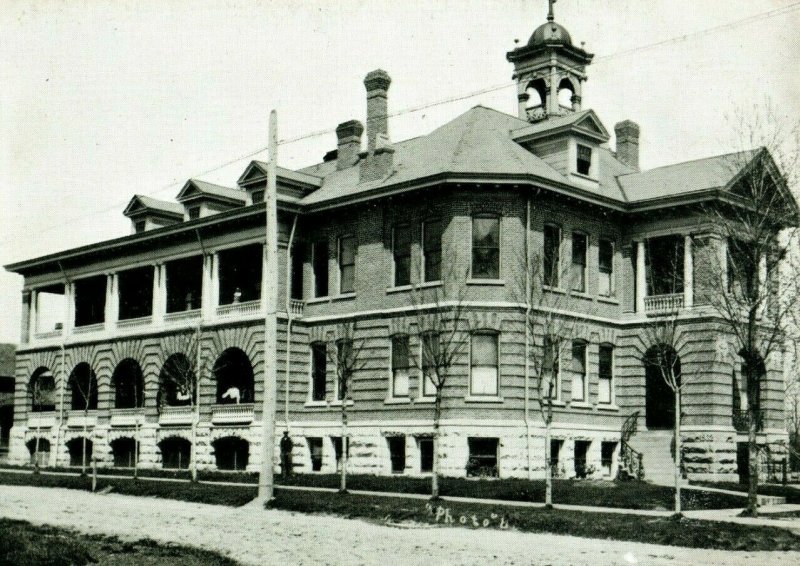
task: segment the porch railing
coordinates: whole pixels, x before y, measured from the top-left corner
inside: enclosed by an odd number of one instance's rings
[[[134,426],[137,424],[142,424],[144,421],[144,408],[113,408],[111,412],[110,422],[111,426]]]
[[[217,317],[224,317],[259,314],[261,311],[261,300],[255,300],[239,303],[233,303],[217,307]]]
[[[67,426],[72,427],[94,427],[97,423],[97,410],[89,410],[87,413],[82,410],[72,410],[68,412],[67,422]]]
[[[619,477],[623,478],[627,477],[642,480],[644,479],[644,474],[643,457],[642,453],[631,447],[629,443],[631,437],[636,434],[638,427],[638,420],[640,413],[636,411],[626,418],[623,424],[621,434],[619,469]]]
[[[290,311],[292,315],[298,316],[302,316],[304,311],[304,301],[295,299],[290,299]]]
[[[667,313],[674,312],[683,308],[684,304],[684,297],[683,293],[678,293],[674,294],[670,294],[649,296],[644,298],[645,312],[651,314]]]
[[[152,325],[152,316],[146,316],[142,317],[127,319],[122,319],[117,322],[117,328],[121,329],[135,328]]]
[[[103,331],[105,328],[105,323],[100,323],[94,324],[74,327],[72,331],[75,334],[86,334]]]
[[[28,415],[27,423],[28,428],[32,429],[52,427],[56,421],[56,415],[55,411],[49,411],[47,412],[33,412]]]
[[[178,311],[179,312],[166,313],[164,316],[164,321],[167,323],[177,323],[198,318],[200,315],[200,309],[192,309],[194,310]]]
[[[243,404],[218,404],[212,406],[212,424],[233,423],[251,423],[254,419],[254,405],[251,403]]]
[[[194,416],[194,407],[190,406],[165,406],[161,408],[159,419],[159,424],[166,425],[182,425],[191,424]]]

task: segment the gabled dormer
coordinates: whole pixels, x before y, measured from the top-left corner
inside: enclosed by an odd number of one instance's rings
[[[155,199],[151,197],[142,195],[135,195],[122,213],[132,221],[132,233],[139,233],[177,223],[183,219],[184,211],[182,204],[174,202]]]
[[[298,200],[322,186],[322,179],[315,176],[278,167],[277,172],[277,188],[278,198],[283,197],[287,200]],[[247,167],[237,182],[238,186],[247,193],[247,204],[263,203],[266,186],[267,172],[267,163],[254,160]]]
[[[514,140],[542,159],[574,183],[589,188],[596,187],[600,176],[599,148],[610,140],[610,135],[592,109],[580,112],[566,115],[534,123],[514,131],[512,135]]]
[[[189,179],[175,198],[183,207],[183,220],[194,220],[246,205],[247,196],[242,190],[218,185],[195,179]]]

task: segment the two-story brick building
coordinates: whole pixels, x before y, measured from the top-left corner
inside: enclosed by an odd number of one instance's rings
[[[574,45],[567,30],[550,17],[525,44],[508,53],[518,85],[519,114],[514,117],[479,105],[426,135],[393,143],[388,128],[389,74],[379,70],[366,75],[366,128],[355,119],[337,126],[337,146],[321,163],[296,171],[278,168],[279,314],[278,351],[263,352],[265,274],[263,267],[265,164],[252,161],[233,188],[190,179],[172,203],[136,195],[125,210],[133,226],[128,236],[9,265],[6,269],[24,275],[22,338],[16,361],[16,412],[11,437],[11,460],[26,463],[37,445],[50,466],[81,462],[84,438],[101,465],[129,466],[138,452],[141,467],[186,467],[190,452],[193,392],[159,385],[184,367],[200,377],[196,457],[201,468],[258,469],[264,358],[274,356],[278,366],[277,428],[291,430],[297,472],[334,471],[342,449],[338,389],[327,351],[337,323],[356,321],[362,359],[349,392],[350,470],[357,473],[428,473],[432,464],[432,395],[422,376],[416,311],[438,296],[460,298],[468,333],[444,392],[439,453],[444,475],[466,475],[468,460],[475,459],[504,477],[543,477],[544,428],[536,410],[536,389],[527,354],[529,295],[519,290],[526,273],[542,272],[545,293],[563,296],[556,314],[577,321],[559,357],[551,463],[560,474],[612,477],[617,471],[623,425],[639,412],[638,432],[629,442],[643,452],[646,477],[668,476],[670,430],[675,410],[672,394],[642,361],[649,347],[643,329],[653,317],[675,312],[693,340],[681,359],[682,372],[695,376],[683,399],[686,470],[695,477],[726,477],[737,472],[737,443],[747,440],[736,425],[738,356],[732,340],[707,305],[702,272],[727,244],[703,218],[700,207],[730,188],[737,175],[726,155],[641,172],[638,165],[639,127],[629,120],[615,125],[616,148],[609,147],[611,135],[594,111],[582,109],[582,90],[593,55]],[[770,446],[785,438],[780,360],[770,363],[760,399],[764,414],[763,441]],[[746,160],[764,157],[756,151],[735,157]],[[193,336],[201,348],[190,352]]]

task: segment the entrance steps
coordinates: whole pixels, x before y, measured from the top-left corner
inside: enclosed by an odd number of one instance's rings
[[[659,485],[674,486],[674,463],[671,448],[674,432],[670,430],[639,430],[629,441],[630,446],[641,453],[645,476],[645,481]]]

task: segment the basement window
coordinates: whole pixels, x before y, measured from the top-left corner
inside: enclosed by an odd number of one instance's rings
[[[433,471],[433,438],[420,438],[418,441],[420,456],[420,473],[429,473]]]
[[[589,175],[591,167],[592,149],[586,146],[578,145],[577,148],[577,158],[576,169],[579,174],[585,175]]]
[[[167,312],[169,313],[199,309],[201,305],[202,277],[203,261],[202,256],[194,256],[173,261],[166,263]]]
[[[337,472],[341,471],[342,461],[342,437],[331,437],[335,455]],[[349,460],[350,457],[350,447],[349,438],[347,438],[345,443],[346,455]]]
[[[551,439],[550,444],[550,460],[551,478],[558,478],[563,476],[560,463],[560,452],[563,445],[563,440],[557,439]]]
[[[601,447],[601,466],[604,476],[611,476],[613,469],[613,459],[617,442],[602,442]]]
[[[310,454],[311,466],[311,470],[316,472],[321,471],[323,458],[323,439],[318,437],[314,438],[307,438]]]
[[[119,319],[124,320],[152,316],[154,269],[152,265],[120,272],[118,276],[119,310]]]
[[[219,252],[219,304],[222,305],[259,300],[261,295],[261,285],[263,262],[263,247],[260,243],[226,250]]]
[[[589,471],[588,468],[587,459],[589,448],[591,444],[591,441],[576,440],[574,446],[574,470],[577,478],[583,478],[587,477]]]
[[[106,283],[107,277],[104,275],[100,275],[75,281],[75,326],[80,327],[104,322],[106,297]]]
[[[393,437],[388,437],[387,440],[390,453],[391,467],[391,473],[404,473],[406,462],[406,453],[405,436],[395,436]]]
[[[498,460],[497,455],[499,442],[499,438],[468,438],[469,457],[467,464],[467,476],[474,477],[498,477]]]

